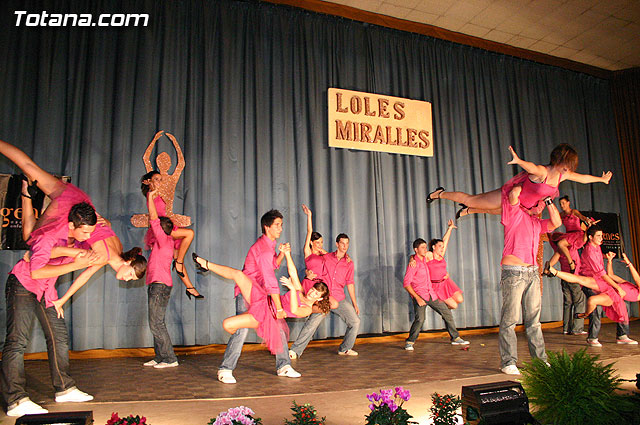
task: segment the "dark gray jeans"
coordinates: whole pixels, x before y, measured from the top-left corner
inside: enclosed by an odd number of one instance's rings
[[[426,306],[419,306],[416,300],[412,297],[415,317],[409,332],[409,335],[406,342],[414,343],[418,338],[425,320],[426,312],[426,307],[428,306],[435,310],[444,320],[446,329],[449,334],[452,341],[458,338],[459,334],[455,325],[452,313],[445,303],[439,300],[432,300],[426,301]]]
[[[584,319],[575,318],[575,313],[583,313],[585,310],[585,306],[586,298],[579,284],[571,283],[561,280],[561,284],[563,296],[563,330],[564,332],[577,334],[584,331]]]
[[[170,298],[172,287],[159,282],[155,282],[148,285],[148,316],[150,329],[154,339],[154,347],[155,355],[154,360],[158,363],[163,362],[172,363],[177,361],[169,334],[166,327],[165,320],[165,314]]]
[[[43,330],[46,341],[51,379],[57,395],[61,395],[75,388],[75,383],[69,373],[69,341],[68,334],[64,319],[58,318],[54,307],[45,308],[44,296],[39,302],[35,294],[24,288],[15,275],[10,274],[5,287],[7,332],[2,359],[2,386],[3,396],[9,409],[17,403],[28,396],[25,390],[26,382],[24,364],[24,353],[28,343],[34,315],[38,320]]]

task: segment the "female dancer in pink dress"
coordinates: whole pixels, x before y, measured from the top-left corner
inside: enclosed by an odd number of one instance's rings
[[[255,328],[258,335],[273,354],[281,352],[284,348],[280,336],[280,330],[284,331],[288,339],[288,327],[284,319],[276,319],[274,312],[269,304],[270,298],[260,284],[256,284],[240,270],[210,262],[198,256],[194,253],[193,258],[197,268],[202,271],[212,271],[220,276],[234,281],[239,288],[245,301],[249,306],[248,312],[230,317],[223,321],[223,327],[228,333],[233,334],[240,328]],[[291,256],[291,248],[286,244],[279,249],[286,256],[289,278],[284,277],[280,280],[290,291],[281,298],[282,306],[288,317],[305,317],[310,315],[314,306],[318,306],[322,312],[327,313],[330,309],[328,297],[329,293],[328,287],[323,281],[316,281],[307,292],[303,293],[295,265]]]
[[[562,254],[566,258],[572,273],[576,270],[576,265],[571,256],[569,248],[579,249],[583,247],[587,240],[587,236],[585,232],[586,228],[583,228],[581,223],[585,223],[587,228],[588,227],[599,222],[590,218],[586,217],[577,210],[571,208],[568,196],[563,196],[560,200],[561,211],[560,213],[565,230],[565,233],[555,232],[549,235],[549,241],[551,246],[555,252],[553,256],[550,260],[551,265],[556,264]]]
[[[628,323],[629,319],[627,309],[624,301],[638,301],[637,287],[635,294],[635,298],[630,294],[631,299],[627,299],[627,294],[621,285],[614,280],[612,284],[609,283],[600,276],[583,276],[565,272],[558,271],[551,266],[549,261],[547,261],[544,268],[543,275],[551,277],[558,277],[563,280],[570,283],[576,283],[592,290],[598,294],[587,298],[586,312],[577,314],[577,317],[582,318],[588,317],[596,308],[598,305],[602,306],[604,311],[609,319],[617,322]],[[615,253],[609,251],[605,256],[609,262],[615,257]]]
[[[175,226],[171,234],[174,241],[174,253],[173,268],[182,280],[186,288],[186,294],[190,300],[192,296],[197,299],[205,298],[197,290],[194,286],[184,266],[184,258],[194,238],[194,230]],[[141,190],[146,199],[149,191],[157,191],[161,189],[162,180],[161,175],[158,171],[151,171],[141,177]],[[154,203],[159,216],[166,216],[166,203],[161,195],[154,198]],[[154,241],[154,235],[149,228],[144,239],[145,245],[145,249],[151,249]]]
[[[456,218],[472,213],[478,213],[501,214],[502,192],[508,194],[514,185],[522,184],[522,191],[520,197],[521,207],[536,214],[544,210],[544,205],[539,202],[548,196],[554,198],[557,194],[558,185],[563,181],[568,180],[586,184],[600,182],[608,184],[612,176],[611,171],[605,172],[599,177],[575,173],[578,163],[578,155],[574,148],[567,144],[559,144],[551,152],[549,165],[539,165],[520,159],[513,149],[508,147],[513,159],[508,164],[519,165],[524,171],[510,179],[502,188],[476,195],[472,195],[462,192],[448,192],[440,186],[427,196],[427,204],[439,199],[446,199],[460,203],[463,207],[456,213]]]

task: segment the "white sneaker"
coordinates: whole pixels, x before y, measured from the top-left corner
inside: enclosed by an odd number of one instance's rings
[[[219,369],[217,375],[219,381],[226,384],[234,384],[238,381],[233,377],[232,370],[223,369]]]
[[[586,344],[592,347],[602,347],[602,345],[598,340],[597,338],[593,339],[591,339],[587,338],[586,342],[588,343]]]
[[[301,377],[301,374],[293,369],[291,365],[286,365],[277,371],[277,375],[282,377],[297,378]]]
[[[616,339],[617,344],[635,345],[639,345],[637,341],[630,338],[626,335],[624,335],[619,337]]]
[[[407,351],[414,351],[414,344],[410,343],[406,343],[404,349]]]
[[[520,372],[516,365],[508,365],[508,366],[501,368],[501,372],[510,375],[520,375]]]
[[[290,350],[288,351],[290,359],[293,360],[298,358],[298,356],[296,352],[292,350]]]
[[[454,345],[468,345],[470,344],[469,341],[463,340],[462,338],[458,337],[456,339],[451,341],[451,344]]]
[[[93,400],[94,397],[76,388],[62,395],[56,395],[55,401],[59,403],[68,402],[84,402]]]
[[[159,363],[154,360],[156,359],[153,359],[151,360],[144,363],[143,362],[143,366],[147,366],[150,367],[155,366]]]
[[[339,351],[338,354],[338,355],[349,356],[358,356],[358,352],[352,349],[350,349],[348,350],[343,352]]]
[[[49,412],[37,404],[31,401],[29,398],[25,398],[17,404],[12,408],[7,411],[7,416],[15,417],[19,417],[24,415],[39,414],[44,414]]]
[[[179,365],[178,361],[176,361],[171,363],[163,362],[158,363],[152,367],[160,369],[165,368],[169,368],[176,367]]]

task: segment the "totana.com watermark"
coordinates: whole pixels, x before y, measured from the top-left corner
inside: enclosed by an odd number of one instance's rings
[[[99,14],[95,20],[93,14],[86,13],[82,14],[74,14],[48,13],[46,10],[39,13],[29,13],[26,11],[15,11],[16,19],[16,26],[47,27],[75,26],[86,27],[94,26],[105,27],[140,26],[148,26],[149,18],[149,14]]]

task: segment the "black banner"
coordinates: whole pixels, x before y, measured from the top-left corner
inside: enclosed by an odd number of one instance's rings
[[[0,174],[0,205],[2,205],[0,212],[2,216],[2,226],[0,232],[0,249],[7,250],[25,250],[29,248],[23,239],[22,230],[22,175],[16,175]],[[34,187],[37,192],[31,192],[35,194],[32,201],[34,212],[36,219],[40,216],[45,197],[44,193],[38,189]]]
[[[580,211],[584,216],[593,218],[595,220],[601,220],[597,225],[603,232],[603,242],[601,248],[604,255],[611,250],[616,253],[617,258],[621,258],[621,255],[624,249],[619,219],[619,215],[615,213],[606,213],[591,211]]]

